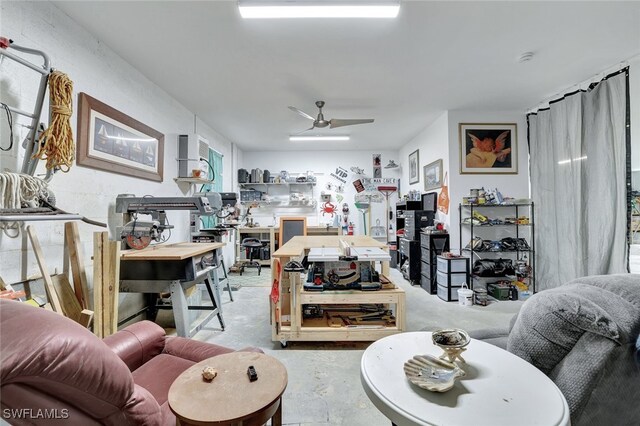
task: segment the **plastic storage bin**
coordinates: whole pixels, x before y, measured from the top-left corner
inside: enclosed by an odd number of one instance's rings
[[[454,258],[449,258],[441,256],[438,256],[437,261],[437,270],[445,273],[454,272],[465,272],[465,273],[469,271],[469,259],[464,257]]]
[[[466,272],[462,273],[452,273],[448,274],[439,270],[437,273],[437,283],[439,286],[452,287],[459,287],[467,283],[467,276]]]
[[[454,301],[458,301],[458,295],[457,290],[461,287],[446,287],[439,285],[437,285],[437,293],[438,297],[445,301],[449,302]]]

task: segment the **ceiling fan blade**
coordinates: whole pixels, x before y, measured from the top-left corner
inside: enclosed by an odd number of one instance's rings
[[[371,123],[374,122],[374,119],[331,119],[330,122],[330,128],[334,128],[352,125]]]
[[[314,126],[311,127],[311,128],[303,130],[304,131],[299,132],[294,134],[293,136],[297,136],[310,130],[313,130],[314,128]]]
[[[293,111],[306,118],[311,120],[315,121],[315,118],[297,108],[292,106],[289,106],[288,108]]]

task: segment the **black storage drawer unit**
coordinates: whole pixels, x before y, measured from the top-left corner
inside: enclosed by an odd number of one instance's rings
[[[437,260],[435,278],[437,285],[437,294],[442,300],[449,301],[458,301],[457,290],[466,284],[471,289],[473,284],[469,281],[469,258],[463,257],[450,258],[438,255]]]
[[[423,289],[431,294],[437,294],[437,278],[436,274],[437,266],[437,256],[449,251],[449,234],[445,233],[429,234],[423,232],[420,234],[422,270],[423,279],[421,281],[421,285]],[[427,285],[425,278],[429,281],[429,285]]]
[[[406,239],[407,238],[401,238],[399,247],[402,261],[402,269],[404,278],[411,282],[412,284],[420,282],[420,271],[421,267],[419,242]]]
[[[417,210],[415,211],[405,211],[404,214],[405,221],[404,228],[404,238],[412,240],[417,240],[423,227],[429,226],[433,226],[435,212]]]

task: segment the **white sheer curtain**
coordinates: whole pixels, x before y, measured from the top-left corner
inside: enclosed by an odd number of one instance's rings
[[[550,104],[550,108],[528,115],[532,196],[536,204],[536,287],[540,290],[555,287],[575,278],[588,275],[626,272],[628,259],[627,230],[627,141],[626,137],[627,111],[627,74],[623,72],[603,80],[589,91],[574,93]]]

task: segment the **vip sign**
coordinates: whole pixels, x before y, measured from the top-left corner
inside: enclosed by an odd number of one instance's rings
[[[348,171],[345,169],[341,167],[337,167],[335,171],[335,172],[330,173],[330,176],[339,181],[343,183],[346,183],[346,179],[348,175]]]

